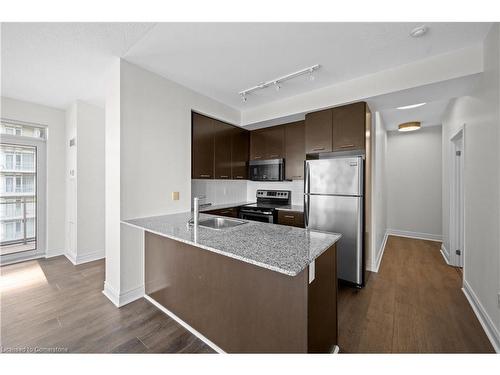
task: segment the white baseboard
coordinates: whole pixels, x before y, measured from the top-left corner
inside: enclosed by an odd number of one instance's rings
[[[392,229],[387,229],[387,234],[402,237],[412,238],[419,239],[442,242],[442,235],[440,235],[418,232],[407,231]]]
[[[144,294],[144,298],[150,302],[159,309],[178,323],[195,336],[197,337],[209,346],[218,353],[226,353],[226,352],[191,326],[169,310],[149,296]]]
[[[30,256],[24,256],[18,257],[19,254],[13,253],[15,254],[9,254],[2,256],[4,257],[0,262],[0,266],[5,266],[17,263],[33,260],[37,259],[44,258],[44,255],[39,254],[35,254]],[[9,257],[9,255],[13,255],[15,257]]]
[[[116,307],[121,307],[134,301],[145,296],[145,290],[144,285],[135,288],[126,292],[121,293],[112,287],[105,281],[104,285],[104,289],[102,292]]]
[[[92,252],[80,255],[76,255],[69,253],[65,253],[64,255],[74,264],[72,265],[77,265],[105,258],[105,254],[104,250],[100,250],[98,251]]]
[[[382,243],[378,251],[378,253],[377,257],[372,264],[371,271],[372,272],[378,273],[380,267],[388,237],[388,233],[386,232],[383,239]]]
[[[463,286],[462,290],[470,304],[481,325],[482,326],[496,353],[500,353],[500,334],[490,317],[480,302],[477,296],[466,280],[464,278],[463,282]]]
[[[78,264],[76,262],[76,255],[66,252],[65,254],[64,254],[69,261],[74,265]]]
[[[45,255],[45,259],[46,257],[47,259],[59,256],[63,256],[65,255],[65,251],[63,250],[55,250],[57,251],[51,250],[53,251],[47,251]]]
[[[444,245],[442,243],[440,251],[442,255],[444,260],[445,260],[446,264],[451,265],[450,262],[449,258],[449,254],[447,250]]]

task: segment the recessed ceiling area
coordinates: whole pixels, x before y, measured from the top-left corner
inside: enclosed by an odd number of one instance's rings
[[[409,109],[387,109],[380,112],[386,128],[389,131],[397,130],[399,124],[410,122],[420,122],[422,127],[426,127],[440,125],[442,124],[442,119],[450,100],[446,98],[445,100],[435,101],[426,103],[425,105],[417,108]]]
[[[243,110],[404,64],[481,43],[490,27],[491,23],[427,23],[428,33],[420,38],[411,38],[408,33],[422,23],[157,23],[2,23],[2,95],[61,108],[78,99],[104,106],[106,71],[113,57],[120,57],[239,110]],[[285,82],[279,91],[270,88],[249,94],[247,102],[243,103],[238,92],[246,88],[314,64],[321,64],[312,82],[306,74]]]

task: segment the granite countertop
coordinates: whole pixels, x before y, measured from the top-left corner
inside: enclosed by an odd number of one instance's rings
[[[125,223],[168,238],[186,243],[197,247],[291,276],[296,276],[325,251],[339,240],[341,235],[337,234],[318,232],[300,228],[243,220],[248,223],[231,228],[220,230],[216,230],[199,226],[197,230],[187,224],[188,220],[192,217],[192,212],[183,213],[143,218],[122,221]],[[200,220],[212,217],[215,215],[200,214]]]
[[[252,204],[256,202],[254,201],[246,201],[242,202],[230,203],[211,205],[207,206],[200,205],[200,209],[199,210],[200,212],[204,212],[213,210],[229,208],[243,206],[243,205]]]

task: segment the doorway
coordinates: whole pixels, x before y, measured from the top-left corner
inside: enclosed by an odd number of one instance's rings
[[[450,263],[455,266],[463,268],[464,264],[465,246],[464,223],[464,156],[464,129],[463,127],[450,139],[451,145],[451,160],[450,197]]]
[[[39,125],[29,124],[2,119],[1,124],[0,159],[0,259],[2,264],[6,264],[45,256],[46,200],[46,168],[45,139],[46,129]]]

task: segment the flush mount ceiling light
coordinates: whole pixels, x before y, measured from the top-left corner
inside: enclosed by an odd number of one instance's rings
[[[408,132],[417,130],[421,128],[421,123],[419,122],[409,122],[401,124],[398,126],[398,130],[401,132]]]
[[[414,38],[418,38],[424,36],[428,31],[428,27],[424,25],[423,25],[415,28],[410,31],[409,35]]]
[[[398,107],[396,108],[399,110],[409,109],[416,108],[426,105],[426,103],[424,102],[422,103],[421,103],[410,105]]]
[[[320,67],[319,63],[315,65],[311,66],[289,74],[264,82],[250,88],[243,90],[238,93],[240,96],[243,102],[247,102],[247,94],[255,91],[260,89],[264,89],[271,86],[274,86],[276,91],[279,91],[282,83],[286,81],[305,74],[309,74],[309,80],[312,81],[315,79],[314,75],[314,71],[318,70]]]

